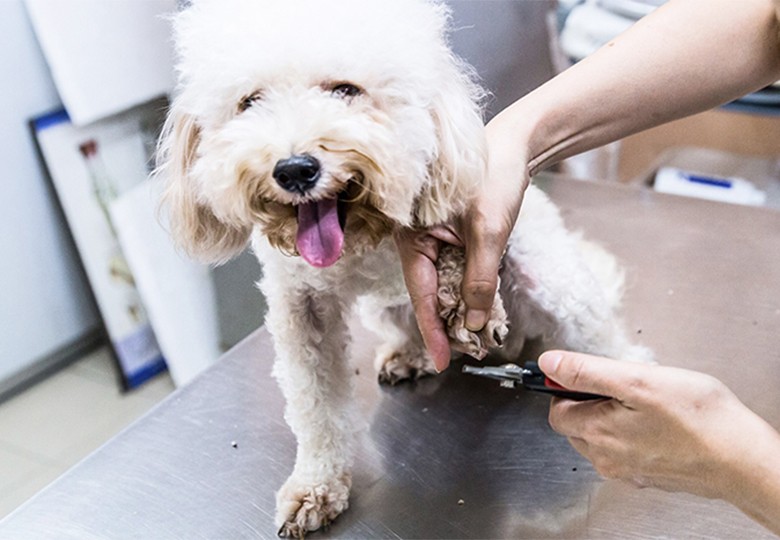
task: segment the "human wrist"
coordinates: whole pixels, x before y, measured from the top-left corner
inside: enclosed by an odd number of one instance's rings
[[[531,177],[577,152],[573,147],[589,129],[590,120],[587,105],[580,96],[572,95],[567,89],[566,76],[559,75],[523,97],[504,110],[491,121],[488,132],[489,145],[493,145],[490,138],[498,133],[508,135],[506,139],[515,141],[515,148],[521,147],[527,176]]]
[[[512,171],[516,175],[519,171],[525,179],[529,177],[529,146],[537,123],[534,116],[528,113],[525,107],[523,98],[498,114],[486,125],[486,134],[489,151],[489,161],[491,170]]]
[[[746,412],[740,426],[739,444],[724,456],[725,465],[718,496],[739,508],[749,516],[780,535],[780,434],[756,414],[745,407]]]

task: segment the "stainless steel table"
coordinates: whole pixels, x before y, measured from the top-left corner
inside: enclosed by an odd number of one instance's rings
[[[357,387],[365,417],[350,509],[325,532],[312,533],[311,538],[774,538],[771,534],[725,503],[602,480],[546,423],[548,397],[497,388],[496,383],[460,374],[456,366],[438,377],[390,388],[377,386],[370,362],[373,338],[362,334],[355,346]],[[1,523],[0,538],[48,538],[274,538],[276,531],[272,524],[275,491],[293,468],[294,439],[282,419],[282,398],[269,374],[273,355],[268,335],[262,328],[225,355],[218,364],[81,463]],[[780,428],[780,213],[664,196],[630,187],[547,178],[539,181],[561,207],[567,223],[603,243],[621,258],[629,271],[624,313],[629,327],[639,340],[655,349],[661,362],[706,371],[724,380],[750,407]]]

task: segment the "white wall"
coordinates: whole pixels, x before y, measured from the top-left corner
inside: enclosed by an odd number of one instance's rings
[[[0,158],[1,168],[0,189],[0,381],[72,341],[97,324],[97,319],[88,302],[88,292],[79,274],[74,255],[66,240],[66,229],[59,221],[36,157],[27,122],[33,116],[60,107],[60,101],[21,0],[0,0],[0,81]]]
[[[483,83],[493,93],[488,105],[488,117],[491,117],[516,100],[554,76],[554,70],[550,59],[549,36],[546,21],[549,12],[555,12],[555,0],[447,0],[453,11],[453,25],[452,46],[454,51],[474,66]]]
[[[26,0],[25,4],[44,55],[51,69],[55,84],[74,125],[81,126],[109,117],[156,98],[170,91],[174,87],[173,50],[169,22],[166,17],[176,11],[176,0]]]

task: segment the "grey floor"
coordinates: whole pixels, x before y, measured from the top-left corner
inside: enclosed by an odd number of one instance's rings
[[[82,358],[63,370],[0,405],[0,518],[5,516],[33,495],[161,401],[175,388],[168,374],[159,375],[136,390],[126,393],[120,393],[114,366],[106,349],[101,348]]]

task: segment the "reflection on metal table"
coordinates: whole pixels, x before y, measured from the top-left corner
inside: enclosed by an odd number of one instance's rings
[[[350,508],[328,530],[312,533],[311,538],[560,538],[774,538],[726,503],[603,480],[547,423],[548,397],[537,393],[497,388],[496,382],[461,373],[459,362],[440,376],[391,387],[379,387],[370,366],[374,339],[361,331],[354,345],[358,397],[364,416]],[[295,440],[283,420],[283,401],[270,372],[273,356],[269,335],[262,328],[223,356],[220,362],[52,484],[0,524],[1,538],[273,538],[274,493],[292,470]],[[662,195],[631,187],[544,177],[538,181],[560,207],[566,223],[612,250],[627,267],[627,288],[624,313],[629,328],[641,342],[653,348],[662,363],[698,369],[720,377],[749,407],[780,428],[780,213]]]

